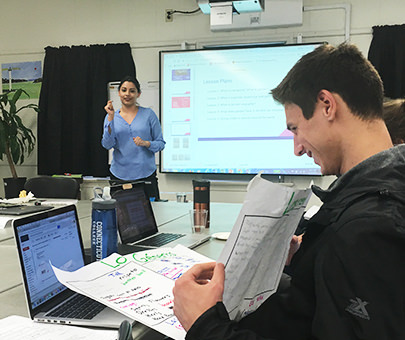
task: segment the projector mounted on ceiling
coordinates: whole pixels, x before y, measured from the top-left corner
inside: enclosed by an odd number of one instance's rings
[[[210,15],[210,25],[211,31],[226,31],[252,29],[298,26],[302,25],[303,21],[303,0],[270,0],[254,1],[248,0],[242,1],[196,0],[203,13]],[[260,4],[260,9],[254,8],[256,10],[247,12],[247,4],[255,2],[256,6]],[[245,3],[244,11],[239,7],[239,3]],[[236,12],[235,5],[241,12]]]
[[[264,10],[264,0],[227,0],[196,0],[201,10],[205,14],[211,14],[211,8],[218,6],[232,6],[232,11],[236,13],[260,12]]]

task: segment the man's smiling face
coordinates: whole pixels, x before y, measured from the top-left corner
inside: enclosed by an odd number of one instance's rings
[[[337,146],[333,140],[329,130],[330,123],[325,117],[323,113],[323,106],[317,104],[313,115],[310,119],[306,119],[303,115],[301,108],[295,104],[285,104],[285,110],[287,127],[294,135],[294,155],[299,156],[306,154],[313,159],[315,163],[321,167],[321,173],[324,175],[339,175],[340,171],[341,163]]]

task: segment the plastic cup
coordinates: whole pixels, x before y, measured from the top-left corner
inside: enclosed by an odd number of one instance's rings
[[[201,233],[205,232],[207,226],[208,210],[201,210],[193,209],[189,211],[191,223],[191,228],[193,233]]]

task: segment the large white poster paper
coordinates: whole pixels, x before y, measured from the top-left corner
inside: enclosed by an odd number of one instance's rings
[[[127,316],[136,320],[176,340],[184,339],[186,333],[173,313],[173,301],[172,290],[175,280],[196,263],[207,262],[212,260],[182,246],[177,246],[173,248],[162,248],[140,252],[124,256],[113,254],[103,260],[85,266],[74,272],[67,272],[53,267],[55,274],[59,281],[72,290],[92,298]]]

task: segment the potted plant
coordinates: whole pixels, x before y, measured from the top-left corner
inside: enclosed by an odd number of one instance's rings
[[[19,178],[16,171],[15,165],[24,163],[25,157],[30,155],[34,149],[36,140],[32,130],[25,126],[18,113],[24,109],[32,109],[39,113],[39,107],[35,104],[28,104],[17,108],[17,102],[24,92],[28,97],[28,93],[22,89],[18,89],[14,91],[8,91],[0,95],[0,105],[1,109],[0,118],[0,160],[4,160],[4,155],[8,163],[13,178],[3,178],[6,198],[17,197],[19,193],[24,187],[26,178]]]

